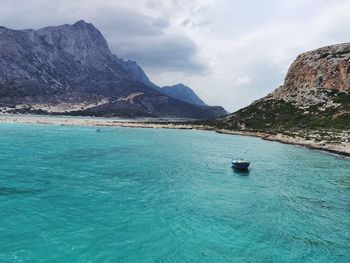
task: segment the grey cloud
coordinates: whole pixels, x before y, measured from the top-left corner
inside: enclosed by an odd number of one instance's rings
[[[98,14],[103,14],[95,17],[96,25],[106,37],[113,53],[120,57],[137,61],[141,65],[153,71],[180,71],[200,73],[205,72],[206,68],[197,61],[196,56],[198,52],[198,48],[194,42],[187,36],[172,34],[165,32],[169,25],[169,20],[163,17],[156,18],[144,15],[132,10],[126,9],[121,9],[112,11],[106,10],[99,10]]]
[[[136,61],[147,68],[151,69],[153,71],[184,71],[194,73],[202,73],[206,71],[206,67],[196,61],[197,46],[188,38],[183,36],[171,35],[164,35],[159,37],[140,40],[141,39],[136,39],[133,41],[128,40],[126,41],[118,41],[118,39],[112,40],[111,48],[119,56],[131,59]]]
[[[135,36],[140,36],[144,37],[151,36],[157,36],[165,34],[164,31],[169,25],[169,21],[164,18],[154,18],[137,12],[129,9],[123,8],[116,9],[112,10],[105,8],[101,8],[96,12],[97,14],[92,19],[98,27],[110,33],[112,32],[122,37]]]
[[[168,20],[164,18],[157,18],[159,19],[154,20],[152,24],[157,27],[161,28],[165,28],[169,26],[169,24],[170,24]]]
[[[148,2],[147,0],[146,6],[151,9],[157,9],[162,7],[163,5],[161,1],[157,0],[149,0]]]
[[[182,21],[181,26],[187,26],[191,24],[191,20],[190,19],[186,19]]]

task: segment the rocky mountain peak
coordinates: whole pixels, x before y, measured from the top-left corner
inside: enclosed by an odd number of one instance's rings
[[[111,55],[111,52],[105,39],[98,29],[92,24],[86,22],[81,20],[72,25],[64,25],[53,27],[46,27],[35,31],[41,41],[43,45],[47,45],[49,47],[58,48],[63,51],[72,55],[77,56],[77,59],[80,59],[89,53],[89,54],[100,55],[98,53],[107,55]]]
[[[73,24],[73,26],[80,27],[94,26],[92,25],[94,24],[88,23],[82,19],[78,21]]]

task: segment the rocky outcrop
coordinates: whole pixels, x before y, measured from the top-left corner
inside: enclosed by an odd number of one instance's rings
[[[350,88],[350,43],[342,44],[324,47],[316,50],[304,53],[297,57],[291,66],[286,77],[284,85],[285,89],[289,91],[314,88],[333,90],[340,92],[348,92]]]
[[[291,102],[299,106],[306,106],[318,104],[324,102],[328,102],[330,98],[329,93],[333,91],[336,92],[349,92],[350,88],[350,42],[342,44],[324,47],[319,49],[301,54],[297,58],[292,64],[286,76],[284,85],[271,94],[272,98],[285,100],[286,101]]]
[[[207,107],[191,104],[171,97],[151,87],[140,80],[142,69],[136,72],[137,64],[126,62],[125,66],[117,62],[118,58],[112,54],[106,41],[98,29],[91,24],[81,20],[72,25],[64,25],[44,28],[37,30],[13,30],[0,26],[0,112],[23,113],[60,114],[131,117],[175,117],[198,118],[212,118],[224,115],[226,111],[220,107]],[[127,100],[123,98],[133,98]]]

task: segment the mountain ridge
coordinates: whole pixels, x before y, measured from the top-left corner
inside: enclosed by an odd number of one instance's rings
[[[138,80],[135,76],[126,71],[116,60],[101,32],[90,23],[80,20],[72,25],[50,26],[39,29],[13,30],[4,27],[0,28],[0,112],[23,113],[59,114],[130,117],[160,117],[213,118],[227,113],[222,107],[201,107],[178,100],[151,88]]]
[[[186,86],[182,83],[179,83],[174,85],[161,87],[157,85],[150,81],[150,80],[142,68],[135,61],[129,60],[124,60],[115,56],[114,56],[117,63],[122,66],[125,71],[135,76],[135,80],[137,80],[154,89],[164,94],[176,99],[193,104],[201,106],[209,106],[201,100],[198,96],[190,87]]]

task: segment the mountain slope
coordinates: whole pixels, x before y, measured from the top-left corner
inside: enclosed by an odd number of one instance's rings
[[[273,133],[279,133],[319,141],[336,142],[349,141],[350,123],[350,43],[346,43],[322,48],[302,54],[293,62],[288,72],[283,85],[267,96],[238,111],[223,118],[220,118],[210,124],[216,127],[233,130],[254,131]]]
[[[182,83],[171,86],[160,87],[151,82],[150,80],[143,70],[136,62],[128,60],[126,61],[115,56],[115,61],[127,72],[136,78],[134,79],[166,95],[179,100],[193,104],[201,106],[207,106],[198,96],[192,89]]]
[[[180,83],[172,86],[167,86],[162,88],[161,91],[169,96],[186,102],[202,106],[207,106],[194,92],[192,89]]]
[[[144,84],[157,90],[161,89],[156,85],[150,81],[150,80],[146,74],[140,66],[134,61],[128,60],[126,61],[116,56],[114,56],[114,60],[130,75],[133,76],[135,81],[138,81]]]
[[[0,111],[13,113],[20,112],[55,114],[62,114],[131,117],[175,117],[198,118],[212,118],[226,114],[225,110],[220,107],[201,107],[174,99],[148,86],[116,62],[116,57],[111,52],[106,41],[102,35],[92,24],[80,20],[76,24],[42,28],[38,30],[13,30],[0,27]]]

